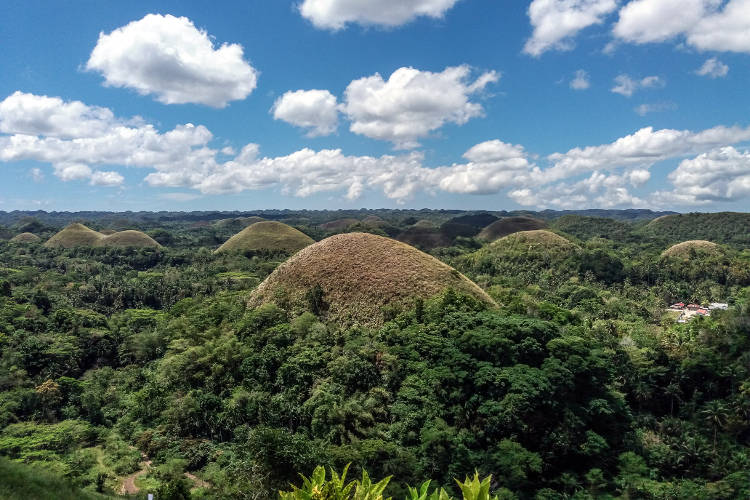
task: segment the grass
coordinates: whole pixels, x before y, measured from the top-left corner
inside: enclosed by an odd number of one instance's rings
[[[298,230],[280,222],[272,221],[263,221],[251,225],[234,235],[216,250],[216,252],[259,250],[282,251],[293,253],[313,243],[313,239]]]
[[[546,221],[526,216],[516,216],[514,217],[507,217],[497,220],[486,227],[479,233],[478,238],[487,241],[491,242],[508,235],[522,231],[526,231],[539,230],[547,227]]]
[[[45,247],[56,248],[70,248],[82,246],[92,246],[104,236],[100,233],[91,229],[80,223],[74,223],[67,226],[62,230],[50,238],[44,245]]]
[[[517,249],[524,249],[528,251],[556,249],[567,251],[572,251],[579,247],[575,244],[563,237],[550,231],[544,230],[528,230],[514,233],[499,239],[490,245],[490,248],[511,247]]]
[[[329,237],[302,250],[281,265],[251,294],[250,305],[254,307],[264,303],[273,302],[298,314],[308,308],[308,293],[317,286],[322,288],[324,308],[329,319],[343,325],[359,325],[378,326],[384,322],[383,307],[410,308],[419,297],[425,299],[436,295],[449,288],[471,295],[493,307],[495,302],[479,287],[454,269],[431,256],[396,240],[366,233],[349,233]]]
[[[25,232],[20,234],[19,234],[10,239],[10,242],[23,244],[30,243],[35,243],[40,242],[41,238],[33,233]]]
[[[718,245],[709,241],[703,240],[689,240],[672,246],[661,253],[662,257],[671,257],[687,259],[694,255],[722,256],[724,253],[723,249]]]
[[[134,230],[125,230],[108,235],[96,241],[93,246],[102,247],[139,247],[160,248],[161,245],[143,232]]]
[[[35,467],[11,461],[5,458],[0,458],[0,498],[11,500],[15,499],[22,500],[101,500],[113,498],[99,494],[83,491],[72,486],[63,479],[39,467]]]

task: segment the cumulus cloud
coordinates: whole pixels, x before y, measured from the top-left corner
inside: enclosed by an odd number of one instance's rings
[[[575,72],[575,76],[571,81],[569,85],[571,89],[578,90],[585,90],[590,87],[590,83],[589,79],[588,74],[585,70],[581,69]]]
[[[117,172],[113,171],[96,171],[91,174],[90,184],[96,186],[118,186],[124,183],[124,177]]]
[[[272,108],[274,119],[281,120],[301,128],[309,129],[307,136],[311,137],[328,135],[336,131],[338,123],[338,105],[336,97],[326,90],[298,90],[287,92],[277,99]]]
[[[683,157],[708,151],[713,148],[733,144],[750,140],[750,127],[745,128],[718,126],[698,132],[683,130],[665,129],[655,130],[651,127],[643,128],[632,134],[620,138],[609,144],[572,149],[565,153],[555,153],[547,157],[552,166],[544,171],[543,178],[548,182],[563,179],[589,171],[622,168],[647,168],[658,162],[671,158]]]
[[[509,192],[509,197],[521,205],[543,208],[552,207],[563,209],[574,209],[586,206],[595,206],[601,208],[634,207],[641,207],[647,205],[646,201],[632,194],[627,187],[634,177],[643,179],[645,175],[642,170],[635,173],[627,173],[623,175],[607,174],[595,171],[588,177],[576,182],[570,183],[561,182],[553,185],[535,190],[528,188],[517,189]]]
[[[167,104],[196,103],[219,108],[225,107],[230,101],[244,99],[256,88],[257,72],[243,57],[243,47],[238,44],[225,44],[216,48],[210,34],[196,28],[188,18],[169,15],[149,14],[138,21],[134,21],[107,34],[101,33],[86,65],[87,70],[99,72],[103,75],[107,86],[132,88],[142,95],[154,95],[158,101]]]
[[[750,151],[741,152],[728,145],[727,147],[717,148],[693,158],[684,160],[668,176],[669,181],[675,188],[671,191],[658,191],[653,194],[653,198],[663,203],[677,203],[685,205],[699,205],[718,202],[729,202],[750,197]]]
[[[572,38],[581,30],[589,26],[602,23],[606,15],[614,11],[617,6],[616,0],[533,0],[529,7],[528,13],[533,29],[532,37],[526,42],[523,51],[528,54],[536,57],[548,50],[569,50],[573,48]]]
[[[661,88],[665,86],[665,82],[658,76],[648,76],[639,80],[633,78],[626,74],[621,74],[614,78],[615,85],[610,91],[630,98],[637,90],[649,88]]]
[[[44,174],[40,168],[34,168],[30,169],[29,174],[33,181],[37,183],[39,183],[43,182],[45,178]]]
[[[714,57],[706,60],[702,66],[695,73],[701,76],[707,76],[713,79],[717,78],[721,78],[725,77],[728,73],[729,69],[728,65],[725,64],[716,58]]]
[[[300,14],[318,28],[323,29],[338,30],[343,28],[350,23],[388,27],[400,26],[420,17],[441,18],[459,0],[303,0],[299,7]]]
[[[619,18],[613,29],[614,36],[620,40],[639,44],[665,41],[681,37],[690,45],[700,50],[750,52],[750,38],[747,33],[750,28],[750,0],[730,0],[726,3],[722,0],[633,0],[622,7],[619,12]]]
[[[464,124],[472,118],[483,115],[482,105],[472,101],[471,97],[480,92],[489,84],[499,81],[500,75],[494,71],[485,72],[472,81],[470,67],[463,65],[447,68],[439,73],[418,70],[410,67],[403,67],[397,70],[386,80],[378,74],[352,81],[346,89],[344,103],[341,108],[351,122],[350,128],[352,132],[372,138],[392,142],[397,149],[406,149],[417,147],[420,139],[447,123]]]

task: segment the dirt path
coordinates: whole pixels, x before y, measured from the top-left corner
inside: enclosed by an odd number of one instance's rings
[[[135,484],[135,480],[142,475],[147,473],[152,463],[145,454],[141,454],[143,461],[140,463],[141,469],[125,478],[119,492],[122,495],[127,495],[136,494],[141,490]]]
[[[148,472],[152,464],[152,462],[145,454],[141,453],[141,458],[144,460],[139,464],[141,468],[136,472],[124,478],[122,485],[119,492],[120,495],[136,495],[141,489],[135,485],[136,479]],[[193,488],[210,488],[210,484],[206,481],[203,480],[188,472],[184,472],[184,476],[193,482]]]

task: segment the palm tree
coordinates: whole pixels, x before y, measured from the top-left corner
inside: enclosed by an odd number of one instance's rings
[[[729,414],[729,412],[725,404],[719,400],[712,400],[705,404],[703,409],[700,413],[704,421],[713,427],[713,448],[714,454],[716,454],[717,438],[718,429],[725,424]]]

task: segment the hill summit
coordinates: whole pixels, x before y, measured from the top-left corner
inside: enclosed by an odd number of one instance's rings
[[[468,294],[493,307],[494,302],[481,288],[454,269],[433,257],[410,246],[392,239],[367,233],[348,233],[329,237],[302,250],[278,267],[251,295],[249,305],[254,307],[264,303],[274,302],[298,313],[308,309],[310,292],[317,287],[322,293],[321,302],[328,318],[344,325],[356,324],[378,326],[384,322],[382,310],[383,306],[411,307],[418,298],[425,299],[436,295],[449,288]]]
[[[9,241],[13,243],[24,244],[38,243],[41,239],[40,237],[32,233],[28,232],[24,232],[17,235],[10,239]]]
[[[673,245],[661,253],[662,257],[673,257],[683,259],[687,259],[694,255],[697,256],[720,256],[724,254],[724,250],[718,245],[712,242],[704,240],[690,240]]]
[[[293,253],[313,243],[313,239],[296,229],[280,222],[272,221],[264,221],[254,223],[233,236],[217,249],[215,253],[234,251],[252,251],[259,250],[282,251]]]
[[[43,246],[53,248],[69,248],[91,246],[105,236],[100,233],[91,229],[84,225],[79,223],[72,223],[51,237]]]

